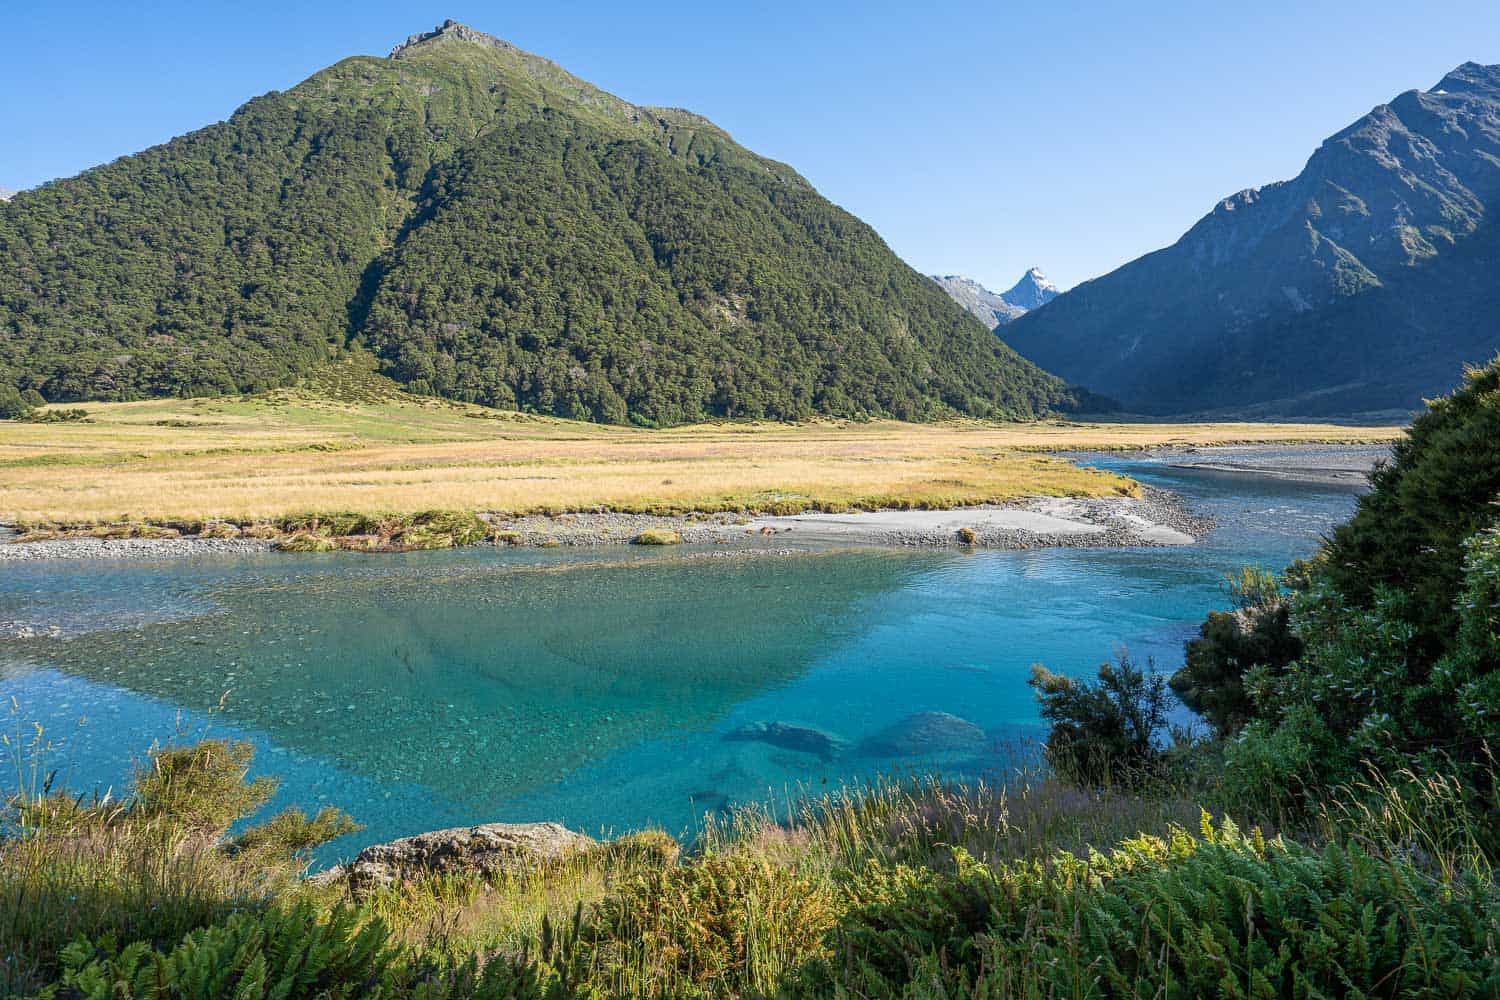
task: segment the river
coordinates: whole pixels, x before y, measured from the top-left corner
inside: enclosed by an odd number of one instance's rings
[[[1354,489],[1182,468],[1148,458],[1094,456],[1089,460],[1174,491],[1219,525],[1207,539],[1188,547],[957,552],[859,548],[731,557],[721,549],[556,551],[482,548],[400,555],[279,555],[148,561],[12,563],[0,569],[0,621],[29,622],[54,635],[0,641],[0,694],[15,705],[9,724],[13,742],[41,725],[58,786],[86,793],[124,787],[132,765],[153,742],[213,735],[252,739],[259,749],[255,769],[283,780],[274,805],[341,806],[367,828],[322,850],[324,863],[369,843],[439,827],[487,821],[555,820],[596,835],[654,826],[691,837],[705,813],[919,767],[972,775],[1005,766],[1016,746],[1043,733],[1026,679],[1031,663],[1083,677],[1122,648],[1169,671],[1206,610],[1225,605],[1224,577],[1246,563],[1276,569],[1316,548],[1319,537],[1353,510]],[[816,742],[726,738],[764,721],[815,730]],[[935,730],[902,722],[917,713],[947,713]],[[24,778],[10,765],[0,783],[12,789]]]

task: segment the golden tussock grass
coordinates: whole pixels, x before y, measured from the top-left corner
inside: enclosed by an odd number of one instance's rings
[[[838,509],[849,507],[947,507],[1039,495],[1111,495],[1136,489],[1128,479],[1075,466],[1047,452],[1229,443],[1382,441],[1396,438],[1402,429],[1286,424],[1037,423],[1003,424],[968,421],[933,424],[821,422],[800,425],[727,423],[658,430],[602,426],[406,396],[347,402],[325,400],[303,390],[283,390],[260,397],[86,405],[88,421],[60,423],[0,423],[0,520],[34,523],[159,519],[265,519],[313,509],[407,513],[434,508],[522,513],[606,508],[623,511]]]

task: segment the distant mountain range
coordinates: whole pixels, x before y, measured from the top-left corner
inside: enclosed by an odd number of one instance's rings
[[[219,123],[66,180],[40,186],[0,209],[0,382],[56,401],[249,392],[290,383],[342,351],[371,351],[385,372],[415,392],[599,421],[659,425],[721,417],[797,419],[817,414],[931,419],[955,414],[1025,418],[1078,404],[1080,394],[1023,359],[897,257],[869,226],[828,202],[789,166],[753,154],[708,120],[684,110],[635,106],[493,36],[451,22],[410,38],[385,58],[353,56],[285,91],[256,98]]]
[[[1410,409],[1455,385],[1461,364],[1487,361],[1500,346],[1500,67],[1467,63],[1446,76],[1430,91],[1406,91],[1324,142],[1296,178],[1228,197],[1175,243],[1076,288],[1006,326],[1005,340],[1039,365],[1119,401],[1132,411],[1160,414],[1225,411],[1267,415],[1326,415]]]
[[[957,275],[931,276],[954,300],[991,329],[1005,325],[1029,311],[1049,302],[1060,293],[1038,268],[1033,267],[1006,293],[995,293],[972,279]]]
[[[17,193],[9,188],[0,187],[0,201],[8,201]]]

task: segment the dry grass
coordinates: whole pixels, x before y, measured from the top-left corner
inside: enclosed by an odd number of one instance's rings
[[[524,513],[606,508],[626,511],[769,510],[789,500],[824,507],[884,505],[942,507],[1039,495],[1106,495],[1134,488],[1125,478],[1074,467],[1045,451],[1248,442],[1374,441],[1395,438],[1401,429],[1272,424],[949,423],[937,425],[829,422],[800,425],[724,423],[660,430],[600,426],[391,394],[361,401],[331,401],[304,390],[283,390],[257,398],[87,404],[88,422],[0,424],[0,521],[85,522],[152,519],[264,519],[306,510],[415,511],[436,508]]]

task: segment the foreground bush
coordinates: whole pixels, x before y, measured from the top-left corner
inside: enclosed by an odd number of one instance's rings
[[[65,950],[79,940],[169,950],[193,931],[215,926],[237,913],[256,914],[302,891],[298,878],[306,852],[331,838],[358,829],[346,816],[330,808],[311,820],[293,809],[228,838],[228,827],[261,809],[275,791],[274,779],[248,777],[253,751],[248,743],[207,740],[191,746],[172,746],[153,751],[136,771],[131,794],[123,800],[85,801],[31,783],[9,802],[0,832],[0,957],[0,995],[25,991],[57,978]]]
[[[1400,617],[1412,630],[1412,641],[1428,662],[1453,649],[1458,632],[1458,595],[1463,586],[1464,549],[1473,536],[1496,523],[1500,493],[1500,362],[1500,358],[1482,369],[1471,371],[1459,391],[1431,403],[1394,450],[1394,461],[1372,475],[1372,490],[1360,499],[1355,516],[1335,532],[1329,544],[1324,574],[1336,593],[1354,608],[1374,608],[1382,593],[1399,592],[1408,596]]]
[[[248,779],[248,747],[213,741],[160,752],[142,768],[131,799],[111,805],[43,795],[16,803],[13,836],[0,843],[0,945],[7,960],[0,993],[52,997],[727,997],[1150,996],[1495,995],[1500,904],[1488,855],[1474,834],[1482,809],[1453,783],[1405,779],[1352,797],[1303,834],[1322,846],[1241,834],[1227,821],[1191,836],[1169,821],[1183,805],[1155,783],[1143,791],[1080,792],[1034,772],[1005,787],[931,780],[838,793],[801,804],[791,825],[752,809],[710,828],[686,856],[661,833],[632,835],[558,864],[482,877],[458,875],[397,884],[356,902],[295,879],[299,854],[350,827],[342,814],[285,812],[231,837],[224,826],[268,796],[270,785]]]
[[[140,941],[119,948],[107,940],[97,944],[79,939],[61,953],[61,982],[41,992],[40,997],[121,998],[181,997],[185,998],[366,997],[390,988],[390,970],[396,955],[382,926],[373,923],[362,927],[350,911],[336,910],[325,918],[305,903],[285,911],[273,908],[257,914],[235,914],[220,925],[194,930],[165,952]]]
[[[1493,886],[1471,875],[1456,884],[1442,884],[1404,863],[1370,856],[1358,848],[1332,845],[1321,851],[1209,824],[1205,816],[1201,838],[1177,829],[1165,838],[1139,837],[1106,854],[1061,855],[1051,864],[985,868],[958,851],[951,872],[874,865],[844,880],[850,905],[835,934],[832,958],[807,970],[804,985],[809,991],[867,996],[1109,997],[1500,996],[1495,935],[1500,913]]]
[[[1129,785],[1138,783],[1156,772],[1161,759],[1157,739],[1166,722],[1168,705],[1166,683],[1150,663],[1143,671],[1122,654],[1116,664],[1101,664],[1095,683],[1084,683],[1034,665],[1028,682],[1037,694],[1041,716],[1052,725],[1045,748],[1048,762],[1067,780],[1086,785]]]

